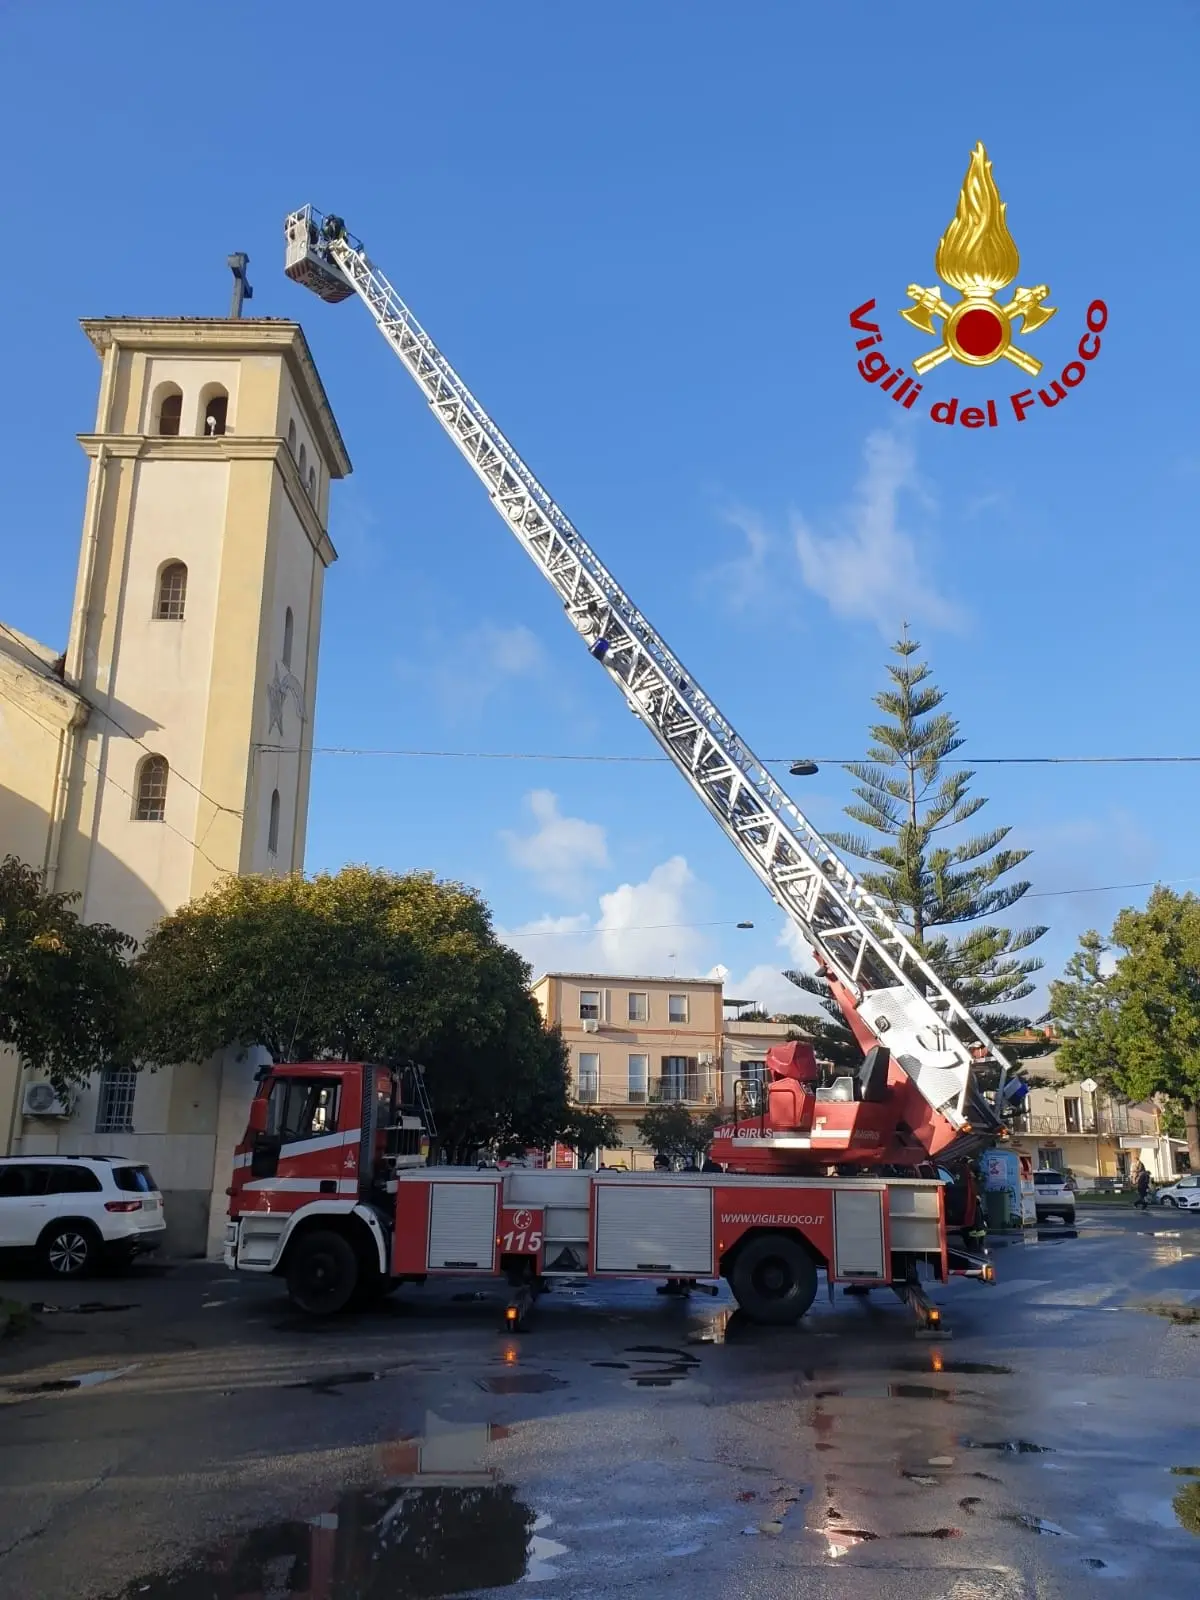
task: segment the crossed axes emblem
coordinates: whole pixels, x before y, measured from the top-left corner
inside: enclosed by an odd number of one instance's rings
[[[937,316],[943,319],[942,343],[911,362],[915,370],[921,376],[953,355],[963,360],[960,350],[947,341],[947,333],[952,338],[956,327],[969,312],[982,310],[994,316],[1001,324],[1001,348],[981,359],[977,357],[971,364],[984,364],[1003,355],[1031,378],[1039,373],[1044,365],[1039,359],[1011,344],[1012,331],[1021,318],[1024,333],[1033,332],[1055,315],[1056,308],[1041,305],[1050,289],[1044,284],[1029,288],[1017,288],[1007,304],[995,302],[990,295],[965,297],[952,307],[937,290],[911,284],[906,291],[914,304],[900,313],[905,320],[924,333],[937,336],[932,317]]]

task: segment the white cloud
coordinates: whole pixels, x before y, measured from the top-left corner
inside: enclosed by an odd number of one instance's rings
[[[894,634],[903,621],[958,629],[964,622],[963,613],[921,571],[916,538],[901,526],[900,498],[903,491],[915,497],[922,493],[913,450],[907,439],[878,430],[869,435],[864,449],[865,467],[850,505],[835,520],[829,533],[817,532],[799,515],[792,526],[803,580],[808,588],[827,601],[836,616],[873,622],[886,637]]]
[[[533,833],[523,836],[506,830],[502,834],[510,858],[515,865],[530,873],[542,888],[564,897],[582,893],[590,871],[608,866],[608,854],[605,828],[600,824],[560,814],[558,796],[548,790],[535,790],[528,795],[526,803],[537,825]]]
[[[452,637],[431,630],[424,636],[421,660],[404,659],[397,664],[401,677],[421,684],[436,698],[443,712],[454,721],[478,716],[493,697],[515,681],[546,678],[547,656],[535,633],[520,623],[506,628],[487,622],[467,634]]]
[[[738,612],[767,603],[777,593],[768,566],[768,557],[775,549],[775,542],[759,515],[745,508],[736,507],[724,512],[724,520],[741,533],[745,544],[742,553],[702,574],[703,587],[718,589],[724,603]]]
[[[597,913],[558,917],[544,916],[513,929],[498,928],[498,936],[519,951],[538,973],[559,970],[651,976],[696,976],[711,964],[705,958],[708,941],[698,924],[700,888],[684,857],[678,855],[656,866],[641,883],[625,883],[599,897]]]

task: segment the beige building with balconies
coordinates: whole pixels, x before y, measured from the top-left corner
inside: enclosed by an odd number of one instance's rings
[[[761,1077],[767,1048],[796,1033],[784,1023],[725,1021],[722,980],[549,973],[536,980],[532,990],[547,1021],[559,1026],[569,1051],[572,1095],[578,1104],[609,1112],[621,1127],[621,1145],[603,1153],[602,1160],[637,1170],[653,1168],[653,1153],[637,1134],[636,1123],[650,1105],[676,1103],[701,1113],[733,1105],[733,1084],[738,1076]]]
[[[1072,1174],[1082,1190],[1125,1181],[1135,1161],[1140,1158],[1156,1182],[1168,1181],[1180,1173],[1179,1157],[1187,1152],[1186,1141],[1170,1138],[1162,1132],[1162,1117],[1154,1102],[1134,1104],[1083,1083],[1046,1082],[1045,1064],[1038,1062],[1040,1082],[1034,1081],[1013,1129],[1013,1148],[1031,1157],[1035,1170],[1055,1170]]]
[[[109,922],[140,941],[159,919],[230,873],[287,873],[303,866],[324,573],[336,556],[326,528],[331,482],[348,474],[350,463],[301,328],[275,319],[111,318],[82,323],[101,365],[95,430],[78,436],[89,467],[75,599],[62,653],[5,627],[0,633],[0,847],[42,871],[48,889],[74,893],[83,920]],[[255,1062],[247,1057],[133,1073],[108,1072],[62,1103],[0,1051],[0,1153],[124,1154],[148,1162],[166,1196],[169,1249],[198,1255],[220,1234],[233,1148],[243,1128]]]

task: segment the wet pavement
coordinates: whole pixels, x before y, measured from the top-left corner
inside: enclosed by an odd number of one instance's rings
[[[8,1600],[414,1600],[536,1586],[541,1596],[804,1597],[826,1600],[1072,1600],[1135,1584],[1147,1595],[1189,1596],[1200,1587],[1200,1219],[1100,1213],[996,1244],[997,1285],[958,1283],[933,1291],[953,1337],[917,1338],[910,1314],[889,1294],[819,1303],[795,1331],[752,1328],[721,1298],[663,1299],[646,1286],[582,1284],[540,1300],[525,1334],[500,1333],[498,1298],[477,1299],[463,1280],[399,1293],[375,1311],[312,1327],[290,1311],[277,1286],[197,1264],[91,1281],[78,1292],[6,1281],[4,1294],[48,1302],[36,1332],[0,1347],[0,1593]]]

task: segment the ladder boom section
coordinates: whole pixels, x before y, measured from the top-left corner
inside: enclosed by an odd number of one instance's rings
[[[924,960],[900,927],[821,836],[646,619],[453,369],[397,292],[340,222],[307,208],[288,217],[288,274],[331,301],[357,293],[524,549],[554,589],[576,629],[687,782],[815,952],[853,994],[861,1017],[918,1085],[927,1102],[953,1120],[962,1121],[971,1082],[971,1059],[987,1056],[1009,1070],[1001,1052]]]

